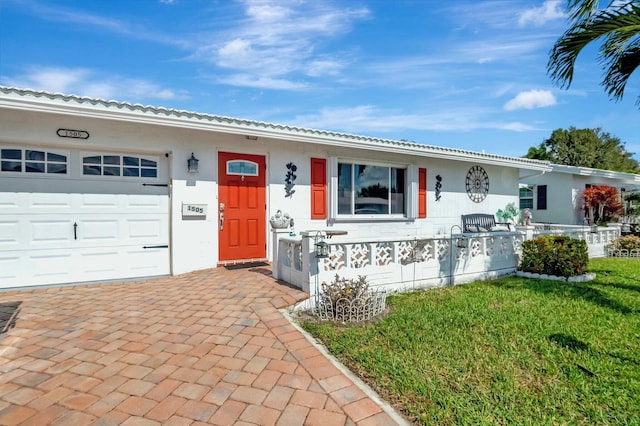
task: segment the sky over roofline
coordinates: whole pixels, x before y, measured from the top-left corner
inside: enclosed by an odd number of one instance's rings
[[[432,141],[468,149],[493,146],[510,156],[524,155],[529,146],[537,145],[557,127],[601,127],[628,142],[628,149],[640,152],[640,133],[629,127],[631,112],[626,101],[613,105],[602,94],[590,63],[569,92],[554,88],[545,70],[549,49],[566,24],[566,19],[559,11],[560,0],[545,0],[455,0],[426,7],[422,3],[402,0],[391,3],[365,0],[343,3],[335,0],[299,1],[262,0],[216,3],[176,0],[167,4],[158,1],[131,4],[128,8],[106,7],[99,1],[72,3],[56,0],[8,0],[2,14],[11,17],[4,36],[20,49],[10,53],[11,61],[0,65],[0,84],[131,100],[135,102],[168,105],[175,108],[253,117],[260,120],[298,124],[320,124],[322,128],[411,140]],[[47,30],[51,53],[64,44],[55,40],[100,43],[101,49],[74,47],[82,60],[59,60],[29,43],[33,30],[21,32],[21,17]],[[56,21],[37,11],[43,5],[55,12]],[[260,23],[273,23],[269,32],[260,35]],[[74,25],[61,25],[64,16]],[[87,17],[85,26],[79,17]]]
[[[413,141],[392,139],[306,127],[234,117],[216,115],[193,111],[188,111],[158,106],[137,104],[112,99],[108,100],[76,95],[5,86],[0,86],[0,93],[5,95],[10,109],[12,99],[25,100],[33,107],[32,99],[39,103],[45,98],[48,105],[58,105],[62,110],[70,101],[86,108],[104,107],[116,115],[122,114],[123,108],[147,114],[174,116],[191,120],[199,120],[223,122],[249,128],[264,128],[286,133],[291,132],[305,134],[315,137],[319,136],[358,141],[365,141],[393,146],[400,146],[422,150],[433,150],[437,152],[452,153],[474,157],[482,157],[488,160],[495,160],[545,168],[549,167],[549,162],[523,158],[506,156],[498,154],[447,147]]]

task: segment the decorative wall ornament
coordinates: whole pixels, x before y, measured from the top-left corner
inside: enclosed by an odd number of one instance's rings
[[[474,166],[469,169],[466,178],[466,190],[469,197],[473,202],[478,203],[484,201],[489,191],[489,178],[487,173],[481,166]]]
[[[292,220],[288,213],[284,213],[283,214],[281,210],[277,210],[276,214],[270,218],[270,222],[271,226],[275,229],[284,229],[289,227]]]
[[[295,191],[293,188],[295,185],[295,181],[296,177],[295,172],[297,171],[297,167],[294,163],[290,162],[291,163],[286,164],[287,170],[288,170],[285,177],[285,197],[291,198]]]
[[[435,201],[440,201],[441,197],[442,179],[441,175],[437,175],[436,177],[435,192]]]
[[[530,226],[532,222],[533,216],[531,210],[532,209],[526,208],[521,211],[522,221],[523,225],[528,226]]]

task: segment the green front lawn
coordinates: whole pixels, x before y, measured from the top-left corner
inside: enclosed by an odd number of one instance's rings
[[[585,283],[570,283],[512,277],[389,297],[390,313],[376,322],[363,326],[345,326],[326,323],[304,322],[303,327],[325,344],[332,353],[402,412],[418,424],[640,424],[640,259],[595,259],[590,262],[590,271],[597,274],[596,280]]]

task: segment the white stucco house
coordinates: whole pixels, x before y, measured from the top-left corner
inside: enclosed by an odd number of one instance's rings
[[[622,195],[626,192],[640,190],[640,174],[627,173],[573,166],[550,164],[551,170],[538,173],[522,173],[520,179],[520,208],[530,208],[533,215],[533,221],[553,224],[576,225],[585,225],[585,214],[583,206],[582,193],[586,187],[598,185],[606,185],[618,188]]]
[[[349,241],[443,237],[456,231],[463,213],[490,213],[519,200],[518,185],[520,177],[552,171],[548,163],[401,141],[368,137],[206,114],[0,86],[0,288],[122,279],[182,273],[234,263],[273,259],[277,236],[335,230],[348,235]],[[280,211],[293,218],[294,228],[272,232],[268,219]],[[566,184],[568,195],[575,186],[575,175],[566,174],[574,180]],[[561,221],[573,218],[557,217],[549,220]],[[589,175],[584,182],[596,183]]]

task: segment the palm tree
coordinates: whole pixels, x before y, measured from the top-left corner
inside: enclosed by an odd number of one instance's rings
[[[599,51],[600,61],[605,72],[601,83],[610,97],[617,101],[622,98],[628,78],[640,65],[640,0],[611,0],[606,8],[598,9],[599,0],[568,0],[568,10],[572,23],[571,27],[557,40],[550,54],[547,71],[554,83],[567,89],[572,81],[576,59],[584,47],[598,40],[603,41]],[[640,95],[635,102],[640,108]]]

